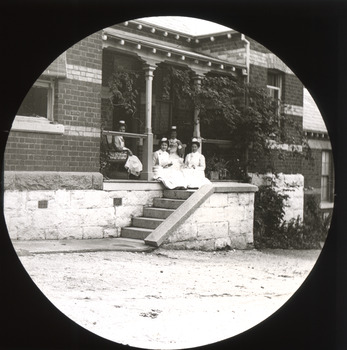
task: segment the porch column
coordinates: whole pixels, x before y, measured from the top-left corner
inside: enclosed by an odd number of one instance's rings
[[[200,144],[199,152],[203,151],[202,150],[202,142],[200,130],[200,117],[199,119],[200,109],[196,107],[195,106],[194,113],[194,124],[193,137],[197,138]],[[204,76],[201,74],[196,74],[193,78],[196,89],[199,90],[201,87],[201,82]]]
[[[153,73],[156,68],[154,65],[146,65],[144,68],[145,72],[146,88],[146,96],[145,119],[145,133],[147,137],[144,142],[143,157],[143,171],[141,174],[141,179],[148,180],[152,180],[153,176],[152,169],[153,165],[152,164],[153,140],[152,125],[152,89]]]

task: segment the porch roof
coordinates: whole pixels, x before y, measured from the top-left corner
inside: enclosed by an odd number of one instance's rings
[[[106,35],[104,39],[105,41],[109,37],[119,42],[112,44],[116,47],[124,50],[125,44],[133,45],[133,50],[140,55],[140,49],[136,50],[136,46],[140,44],[142,48],[154,49],[157,53],[161,53],[165,55],[165,61],[170,61],[169,58],[172,55],[180,56],[183,60],[190,59],[197,64],[208,65],[211,71],[214,68],[219,71],[229,72],[233,72],[237,69],[242,70],[246,69],[246,65],[232,62],[190,50],[188,46],[184,46],[180,45],[179,47],[169,42],[164,42],[160,40],[152,38],[147,38],[141,35],[124,31],[113,27],[103,29],[103,34]],[[164,61],[163,57],[160,61]]]

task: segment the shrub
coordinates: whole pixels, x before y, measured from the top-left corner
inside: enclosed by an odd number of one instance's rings
[[[320,248],[320,242],[325,241],[329,228],[331,219],[331,215],[324,218],[320,210],[317,200],[313,197],[308,197],[305,210],[305,218],[304,223],[300,217],[288,221],[283,221],[284,213],[284,202],[287,196],[279,193],[270,186],[260,186],[255,198],[254,223],[254,242],[256,248],[304,249],[315,249]]]

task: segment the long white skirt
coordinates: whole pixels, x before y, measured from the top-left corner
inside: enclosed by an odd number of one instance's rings
[[[203,170],[194,169],[190,168],[184,168],[183,171],[184,176],[187,186],[187,188],[199,188],[204,185],[207,184],[211,184],[211,181],[206,178]]]
[[[173,166],[165,168],[164,168],[160,166],[155,166],[153,169],[153,177],[154,179],[162,182],[166,188],[170,189],[181,188],[187,188],[187,184],[183,171]]]

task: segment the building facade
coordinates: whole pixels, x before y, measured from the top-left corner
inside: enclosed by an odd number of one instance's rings
[[[273,145],[273,152],[280,150],[289,153],[285,160],[277,159],[273,165],[262,161],[250,172],[264,174],[275,168],[277,173],[283,173],[281,189],[297,186],[290,199],[291,206],[296,209],[287,217],[303,216],[303,193],[321,195],[322,209],[332,209],[333,177],[331,148],[325,130],[318,130],[305,120],[306,114],[320,120],[319,111],[312,112],[315,103],[308,100],[300,81],[282,61],[260,44],[238,32],[228,29],[214,33],[201,35],[163,20],[134,20],[118,24],[97,32],[75,44],[53,62],[40,76],[24,100],[13,123],[5,154],[5,190],[103,190],[103,182],[100,161],[104,133],[108,131],[115,132],[118,120],[125,120],[128,126],[126,144],[143,162],[142,180],[152,181],[152,152],[157,149],[160,138],[167,133],[171,125],[177,125],[179,135],[183,142],[188,142],[194,136],[202,141],[202,152],[208,156],[212,151],[227,154],[230,150],[228,140],[211,134],[209,128],[200,123],[198,111],[163,94],[170,67],[189,70],[194,78],[194,83],[198,88],[206,74],[229,76],[240,82],[249,82],[267,90],[274,99],[281,101],[286,119],[291,142]],[[137,76],[136,114],[126,114],[123,109],[111,105],[109,81],[118,70],[133,71]],[[304,131],[310,139],[309,143],[313,151],[314,160],[309,163],[297,156],[302,150],[301,135]],[[85,233],[79,231],[78,238],[103,235],[95,225],[87,225]],[[47,237],[57,237],[58,231],[52,230]],[[263,182],[259,178],[253,181],[259,185]],[[105,231],[109,223],[104,223]]]

